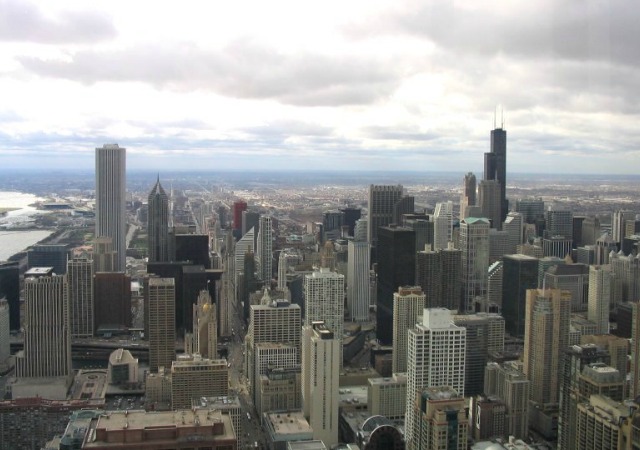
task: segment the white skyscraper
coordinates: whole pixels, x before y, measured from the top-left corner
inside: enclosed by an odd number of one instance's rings
[[[315,321],[324,321],[325,325],[335,334],[335,338],[340,342],[340,352],[342,349],[342,339],[344,327],[344,276],[331,271],[327,268],[323,267],[319,270],[305,276],[304,281],[305,313],[305,324],[310,325]]]
[[[588,309],[588,319],[592,322],[596,324],[596,334],[609,334],[609,317],[611,297],[611,283],[612,279],[611,268],[608,266],[590,266],[589,271]]]
[[[287,287],[286,282],[287,265],[287,261],[286,254],[284,250],[282,250],[279,255],[278,270],[277,284],[278,290],[282,291],[286,291]]]
[[[347,306],[351,320],[358,322],[368,321],[369,317],[370,293],[370,287],[369,283],[370,275],[370,250],[368,242],[350,241],[348,245],[347,291]]]
[[[266,282],[270,281],[272,277],[273,240],[272,218],[268,216],[260,216],[260,221],[257,246],[256,259],[257,269],[260,279]]]
[[[302,386],[303,410],[313,430],[313,438],[323,441],[328,448],[338,444],[339,388],[339,374],[341,358],[341,344],[334,334],[323,322],[319,321],[303,327],[302,350]]]
[[[392,373],[402,373],[407,371],[407,348],[408,330],[416,326],[419,316],[425,308],[426,296],[418,285],[413,287],[400,287],[393,297],[393,346]]]
[[[414,440],[416,431],[419,425],[419,418],[415,412],[419,409],[414,407],[417,396],[424,387],[435,386],[448,386],[464,397],[466,341],[466,329],[455,325],[450,310],[443,308],[426,308],[423,312],[423,321],[408,331],[407,384],[407,399],[405,419],[405,436],[408,449],[416,448]]]
[[[71,325],[71,337],[92,337],[94,334],[94,285],[93,281],[94,275],[92,259],[82,258],[75,258],[67,261],[67,278]]]
[[[434,212],[434,250],[445,249],[448,247],[448,242],[452,240],[453,220],[453,203],[450,201],[443,203],[437,203]]]
[[[96,148],[95,155],[96,193],[95,219],[96,227],[95,234],[96,238],[104,236],[112,237],[113,247],[117,254],[114,271],[125,271],[126,248],[126,149],[120,147],[116,144],[106,144],[101,148]]]
[[[463,307],[466,312],[474,312],[476,303],[481,304],[485,302],[487,294],[489,259],[489,234],[490,224],[488,219],[484,218],[470,218],[463,219],[460,223],[460,248],[462,252],[462,276],[461,276],[463,295]]]

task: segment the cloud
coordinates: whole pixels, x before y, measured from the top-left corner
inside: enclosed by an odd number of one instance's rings
[[[105,81],[122,82],[126,81],[150,83],[159,88],[178,91],[209,90],[224,96],[247,99],[273,99],[286,104],[306,106],[328,106],[369,104],[392,93],[401,77],[392,61],[357,54],[337,55],[314,53],[286,54],[248,40],[239,40],[217,51],[205,50],[194,44],[162,44],[107,51],[87,50],[75,52],[69,61],[49,60],[23,56],[18,58],[24,67],[41,76],[67,79],[89,84]]]
[[[111,39],[116,36],[116,29],[109,19],[99,12],[89,11],[68,11],[60,13],[57,17],[49,17],[42,12],[36,4],[21,0],[0,0],[0,41],[23,41],[50,44],[96,42]]]

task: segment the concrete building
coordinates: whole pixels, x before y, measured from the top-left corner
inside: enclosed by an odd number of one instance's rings
[[[409,329],[408,336],[407,385],[407,403],[405,421],[405,435],[409,449],[416,445],[420,417],[416,408],[416,402],[425,386],[449,386],[464,397],[466,342],[466,328],[455,325],[450,311],[443,308],[424,309],[422,323],[418,323],[414,328]]]
[[[67,266],[67,261],[69,257],[69,246],[66,244],[35,244],[27,253],[27,260],[29,269],[36,267],[53,267],[53,272],[58,275],[62,275],[66,274]]]
[[[171,368],[171,401],[173,409],[188,409],[199,403],[201,397],[209,397],[226,396],[228,392],[228,372],[227,361],[223,359],[213,359],[203,358],[199,355],[181,355],[177,361],[173,361]]]
[[[491,221],[491,228],[498,230],[502,230],[502,225],[501,196],[500,198],[501,186],[497,180],[481,180],[478,187],[478,196],[479,206],[481,207],[482,215]]]
[[[588,309],[588,319],[596,324],[596,334],[609,334],[609,316],[611,301],[611,293],[612,275],[610,266],[590,266],[589,271]]]
[[[117,261],[117,252],[113,248],[113,239],[109,236],[100,236],[95,238],[92,243],[93,251],[94,273],[105,272],[114,272]]]
[[[487,364],[485,372],[485,394],[489,396],[494,396],[501,399],[505,404],[507,408],[505,418],[505,435],[523,439],[527,437],[529,433],[529,410],[530,382],[521,369],[521,364],[513,362],[508,362],[500,364],[493,362]]]
[[[568,264],[564,263],[548,267],[543,277],[543,285],[548,289],[554,289],[567,290],[571,293],[572,305],[572,312],[580,312],[588,310],[589,267],[583,264]]]
[[[435,209],[433,218],[434,224],[434,244],[433,246],[434,250],[443,249],[447,248],[450,241],[452,241],[453,225],[453,203],[450,201],[442,203],[437,203]]]
[[[332,331],[325,326],[323,322],[315,322],[303,327],[302,378],[302,386],[303,410],[313,430],[313,438],[321,440],[329,447],[338,444],[338,420],[339,416],[338,399],[340,360],[340,343]]]
[[[407,378],[406,373],[394,373],[392,377],[376,378],[369,378],[368,383],[368,411],[371,416],[377,415],[386,417],[392,420],[401,420],[405,419],[407,398]]]
[[[443,307],[453,310],[459,310],[460,306],[461,287],[460,283],[462,266],[461,261],[462,252],[453,247],[453,243],[449,242],[448,246],[444,249],[433,251],[429,247],[416,253],[416,276],[415,281],[416,285],[421,287],[426,297],[425,307]]]
[[[301,391],[302,385],[300,365],[291,369],[284,369],[279,367],[273,368],[268,368],[266,373],[260,376],[257,382],[256,408],[261,418],[266,412],[295,410],[299,410],[302,405],[302,395]]]
[[[463,182],[463,191],[461,196],[460,207],[460,219],[463,219],[467,217],[466,213],[467,207],[476,205],[476,190],[477,186],[476,177],[472,172],[468,172],[464,177]]]
[[[19,262],[15,261],[0,261],[0,298],[6,298],[8,303],[10,318],[10,330],[20,330],[20,273]]]
[[[204,358],[213,359],[218,359],[217,348],[217,323],[216,310],[215,306],[212,302],[208,291],[202,290],[198,296],[197,304],[193,304],[193,333],[185,335],[186,352],[191,354],[196,353],[200,355]]]
[[[369,190],[367,229],[367,240],[372,246],[377,247],[378,230],[380,227],[387,226],[392,223],[394,206],[403,195],[403,189],[402,185],[370,185]]]
[[[505,254],[518,254],[517,247],[523,243],[523,231],[524,223],[522,214],[517,212],[509,212],[503,224],[503,229],[507,234],[507,250]]]
[[[271,216],[260,216],[260,226],[258,234],[256,254],[257,271],[260,280],[267,282],[270,282],[273,276],[273,222]]]
[[[348,246],[347,285],[347,307],[351,321],[362,322],[369,320],[369,309],[371,301],[370,275],[370,250],[368,242],[364,241],[349,241]]]
[[[587,402],[581,403],[577,405],[576,438],[575,442],[569,444],[570,448],[590,450],[601,449],[624,450],[634,447],[638,439],[635,435],[633,438],[634,443],[631,447],[632,431],[637,434],[637,415],[633,411],[637,408],[631,408],[627,405],[602,395],[592,395]]]
[[[292,370],[300,367],[300,355],[299,350],[296,346],[281,343],[267,342],[255,344],[251,352],[253,361],[250,366],[251,372],[247,374],[249,381],[249,386],[255,406],[260,408],[260,387],[261,377],[268,374],[270,370]]]
[[[110,354],[107,373],[107,383],[115,385],[132,385],[139,382],[138,375],[138,359],[133,357],[130,351],[121,348],[114,351]]]
[[[144,301],[145,315],[145,321],[148,325],[146,333],[149,343],[149,368],[151,372],[157,372],[160,367],[170,368],[175,358],[175,342],[176,338],[175,323],[175,280],[171,278],[152,278],[145,279]]]
[[[407,286],[398,288],[398,292],[394,293],[393,320],[393,339],[392,341],[393,351],[392,373],[406,372],[407,368],[407,330],[415,326],[418,321],[418,316],[421,315],[425,307],[425,295],[419,286]]]
[[[632,325],[631,348],[631,355],[630,378],[631,382],[630,391],[630,397],[633,398],[640,396],[640,303],[636,302],[632,304]]]
[[[322,444],[322,449],[326,450],[330,447],[325,447],[320,440],[311,442],[314,432],[309,423],[301,412],[297,410],[284,410],[266,414],[264,426],[268,437],[269,447],[275,450],[285,450],[292,448],[306,450],[315,450],[318,448],[316,443]]]
[[[344,300],[345,296],[344,287],[344,276],[332,271],[325,267],[321,267],[320,269],[304,276],[305,324],[310,325],[315,321],[324,321],[325,325],[334,333],[335,338],[339,341],[341,350],[344,331]],[[342,364],[342,358],[339,363]]]
[[[95,333],[94,300],[94,283],[93,260],[85,258],[73,258],[67,262],[67,278],[72,338],[93,337]]]
[[[526,295],[527,290],[537,288],[537,279],[538,259],[533,257],[520,254],[508,255],[503,258],[502,295],[502,313],[505,318],[506,324],[506,330],[511,336],[524,337],[525,325]]]
[[[95,238],[107,236],[112,238],[113,248],[117,253],[113,270],[117,272],[125,270],[126,244],[126,149],[114,144],[107,144],[95,149],[96,197],[95,216],[96,227],[95,232]]]
[[[10,354],[10,312],[9,305],[5,298],[0,298],[0,371],[4,372],[8,367],[6,364]]]
[[[462,274],[461,278],[462,284],[463,312],[469,313],[476,311],[476,305],[481,305],[486,298],[487,292],[487,273],[489,265],[489,232],[490,224],[488,219],[484,218],[475,218],[469,217],[461,221],[460,226],[460,247],[462,251],[461,259],[462,261]]]
[[[418,417],[418,424],[415,434],[411,440],[407,440],[407,450],[425,450],[445,448],[453,450],[467,450],[468,414],[464,397],[448,386],[434,386],[424,388],[413,406]]]

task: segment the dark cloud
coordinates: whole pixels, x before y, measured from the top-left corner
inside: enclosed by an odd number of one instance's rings
[[[96,12],[88,11],[67,11],[54,18],[47,17],[35,4],[21,0],[0,0],[0,41],[23,41],[50,44],[95,42],[110,39],[116,37],[116,30],[109,18]]]
[[[328,106],[369,104],[393,92],[400,80],[400,75],[391,61],[356,55],[342,56],[306,53],[293,55],[281,53],[248,40],[242,40],[233,43],[220,51],[208,51],[191,44],[160,45],[105,52],[92,50],[80,51],[72,55],[71,61],[47,60],[26,57],[18,58],[24,67],[40,75],[74,80],[89,84],[104,81],[136,81],[155,84],[159,88],[190,91],[199,89],[208,90],[230,97],[254,99],[274,99],[286,104],[310,106]]]

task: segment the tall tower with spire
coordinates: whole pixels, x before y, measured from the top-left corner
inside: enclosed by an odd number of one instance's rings
[[[169,245],[169,203],[167,195],[160,183],[158,174],[157,181],[150,193],[148,197],[148,216],[147,221],[149,262],[163,262],[169,260],[168,249]]]
[[[497,119],[494,115],[494,128],[491,132],[491,147],[489,152],[484,154],[484,180],[496,180],[500,185],[500,197],[501,213],[500,215],[501,221],[505,221],[508,210],[508,202],[506,198],[506,160],[507,162],[506,147],[507,137],[504,128],[504,116],[501,109],[501,118],[499,126],[497,124]]]

